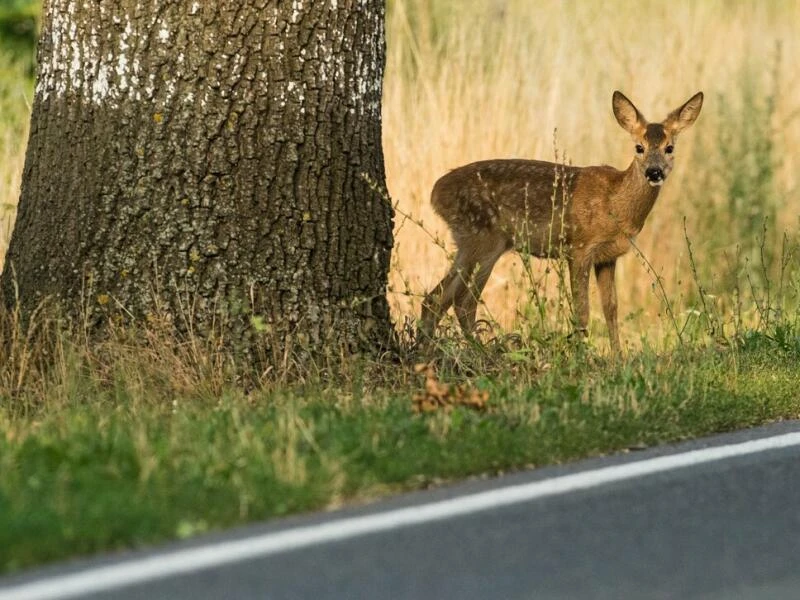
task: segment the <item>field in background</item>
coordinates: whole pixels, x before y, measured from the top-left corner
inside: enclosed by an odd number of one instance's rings
[[[698,299],[688,260],[683,220],[695,254],[699,278],[711,293],[727,302],[746,259],[757,266],[765,223],[767,267],[773,272],[783,232],[797,240],[799,195],[796,157],[800,146],[800,41],[796,33],[800,12],[800,1],[678,1],[667,4],[650,0],[635,5],[618,0],[603,3],[511,0],[464,0],[458,3],[423,0],[390,0],[387,18],[388,58],[384,99],[384,143],[389,191],[399,210],[390,299],[398,322],[418,314],[420,295],[437,282],[447,267],[447,254],[433,239],[448,240],[446,228],[429,207],[428,196],[434,181],[451,168],[483,158],[518,157],[565,160],[578,165],[605,163],[624,169],[632,157],[631,143],[610,114],[611,91],[621,89],[654,121],[701,89],[707,98],[700,120],[679,142],[675,169],[637,243],[680,313],[694,309]],[[30,61],[0,53],[0,265],[8,243],[22,171],[31,94]],[[655,277],[643,267],[643,260],[631,255],[622,260],[618,269],[620,304],[630,330],[639,329],[664,310],[663,300],[654,290]],[[514,327],[530,296],[531,286],[519,259],[510,254],[501,261],[486,291],[484,312],[507,327]],[[404,214],[423,221],[423,228],[405,218]],[[534,269],[541,284],[543,266]]]
[[[636,243],[659,277],[680,321],[700,304],[688,256],[683,224],[692,243],[698,278],[723,313],[731,312],[738,279],[742,299],[751,292],[746,272],[758,293],[765,281],[760,256],[766,223],[765,260],[770,279],[777,280],[783,232],[796,244],[800,201],[797,154],[800,148],[800,43],[796,28],[800,20],[800,2],[712,1],[638,2],[576,2],[509,0],[468,0],[456,3],[419,0],[392,0],[388,17],[388,62],[384,99],[384,141],[389,191],[401,212],[422,220],[424,229],[398,215],[391,298],[396,316],[418,315],[420,294],[434,285],[446,270],[447,255],[430,237],[448,240],[446,228],[427,202],[433,182],[448,170],[477,159],[511,157],[564,160],[579,165],[602,163],[625,169],[634,155],[630,137],[618,126],[611,112],[611,94],[617,88],[630,97],[650,120],[659,120],[698,90],[705,91],[705,104],[698,122],[680,137],[676,150],[676,167]],[[617,273],[624,338],[634,342],[641,331],[668,332],[670,325],[655,317],[665,309],[655,278],[632,253],[619,262]],[[519,327],[517,316],[524,313],[531,287],[518,258],[508,254],[499,264],[484,294],[484,312],[507,327]],[[602,318],[593,289],[593,317],[596,327]],[[537,266],[536,278],[543,277],[543,266]]]
[[[398,322],[418,315],[420,295],[437,282],[447,267],[447,253],[434,239],[448,242],[446,227],[432,212],[427,200],[434,181],[450,169],[480,158],[520,157],[563,160],[578,165],[605,163],[624,169],[632,157],[631,142],[611,116],[611,92],[620,88],[651,120],[659,119],[699,89],[707,96],[700,120],[678,143],[675,169],[636,244],[653,268],[678,316],[697,307],[697,284],[690,269],[685,233],[693,244],[698,278],[726,312],[732,308],[731,296],[746,266],[760,273],[755,284],[762,285],[761,246],[770,277],[775,277],[783,232],[796,242],[798,227],[798,152],[800,148],[800,77],[800,39],[796,34],[800,2],[716,1],[638,2],[634,10],[627,1],[579,2],[508,0],[465,0],[457,3],[423,0],[390,0],[387,19],[388,57],[384,99],[384,143],[389,190],[398,210],[390,299]],[[31,91],[28,61],[0,55],[0,265],[8,243],[23,165]],[[653,319],[665,309],[655,275],[644,267],[644,260],[630,254],[617,268],[624,337],[631,341],[642,328],[664,331],[664,320]],[[533,291],[520,259],[509,254],[499,264],[485,294],[484,315],[510,328],[518,326]],[[554,277],[544,276],[544,265],[534,265],[534,278],[553,299]],[[595,326],[599,314],[593,291]]]
[[[437,282],[447,267],[447,253],[434,239],[449,243],[446,227],[431,211],[427,198],[435,180],[450,169],[477,159],[515,157],[564,160],[579,165],[605,163],[624,169],[633,155],[630,140],[614,120],[609,105],[613,89],[623,90],[651,120],[660,119],[699,89],[707,98],[698,123],[684,134],[677,147],[676,167],[637,243],[680,319],[698,307],[697,283],[689,265],[685,233],[692,242],[698,278],[724,313],[733,309],[732,294],[746,269],[755,270],[754,287],[763,286],[762,248],[769,277],[775,279],[783,232],[796,244],[800,201],[796,158],[800,145],[800,38],[795,34],[800,12],[800,1],[690,1],[629,3],[619,0],[604,3],[512,0],[463,0],[457,3],[423,0],[390,0],[387,18],[388,58],[384,99],[384,143],[389,190],[398,210],[390,299],[398,323],[418,315],[420,296]],[[9,240],[23,164],[31,94],[30,61],[16,54],[0,54],[0,265]],[[500,263],[485,292],[483,314],[509,328],[517,328],[533,293],[541,290],[555,302],[555,277],[547,276],[541,263],[533,266],[534,287],[519,258],[509,254]],[[630,343],[645,329],[664,332],[664,298],[655,276],[644,267],[644,260],[631,254],[618,265],[618,283],[624,334]],[[599,313],[593,289],[593,315],[596,327]]]

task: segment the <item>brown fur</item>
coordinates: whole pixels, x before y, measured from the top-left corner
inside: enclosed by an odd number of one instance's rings
[[[434,209],[449,225],[457,247],[454,263],[448,273],[423,301],[420,334],[430,337],[443,314],[452,304],[464,332],[469,335],[474,328],[476,311],[480,296],[496,262],[507,250],[514,249],[542,258],[565,257],[569,265],[575,325],[579,332],[585,333],[589,316],[588,292],[589,274],[594,267],[613,351],[618,352],[620,347],[617,323],[617,306],[614,276],[616,259],[630,250],[632,238],[640,232],[656,200],[662,183],[672,169],[673,149],[677,134],[695,121],[702,106],[702,93],[697,94],[659,123],[648,123],[631,102],[619,92],[615,92],[611,103],[618,123],[630,133],[636,145],[636,152],[630,166],[624,172],[608,166],[575,167],[534,160],[486,160],[457,168],[439,179],[434,186],[431,199]]]

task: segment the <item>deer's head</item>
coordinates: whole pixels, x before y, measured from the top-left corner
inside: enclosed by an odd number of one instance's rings
[[[613,113],[621,127],[630,133],[635,144],[635,160],[642,174],[651,186],[661,186],[671,171],[673,166],[675,145],[678,134],[693,123],[699,115],[703,101],[703,93],[699,92],[678,108],[670,113],[665,120],[659,123],[649,123],[631,101],[619,91],[615,91],[612,100]]]

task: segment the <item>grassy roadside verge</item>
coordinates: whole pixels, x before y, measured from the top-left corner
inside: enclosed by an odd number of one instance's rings
[[[50,381],[50,401],[22,412],[5,400],[0,405],[0,572],[8,572],[53,560],[185,537],[230,525],[353,502],[469,476],[548,464],[758,424],[778,419],[800,417],[800,336],[795,330],[780,336],[752,332],[733,347],[684,350],[659,354],[650,349],[613,363],[585,348],[550,350],[526,361],[497,354],[495,365],[479,376],[465,377],[463,364],[440,365],[437,377],[488,392],[487,410],[477,411],[462,407],[417,415],[412,409],[412,397],[424,384],[410,368],[364,365],[345,380],[326,385],[320,378],[302,386],[258,390],[246,395],[234,386],[183,388],[165,383],[177,381],[174,365],[138,351],[135,363],[126,363],[120,355],[103,359],[110,367],[103,379],[89,368],[90,357],[66,351],[65,368]]]

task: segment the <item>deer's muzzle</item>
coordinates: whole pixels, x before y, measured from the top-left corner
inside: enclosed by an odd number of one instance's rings
[[[650,185],[655,186],[659,186],[663,184],[665,178],[664,173],[662,169],[658,167],[650,167],[645,170],[645,176],[650,184]]]

